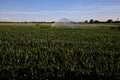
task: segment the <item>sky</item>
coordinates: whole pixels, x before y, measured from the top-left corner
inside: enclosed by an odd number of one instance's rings
[[[19,22],[28,21],[55,21],[61,18],[65,18],[69,19],[73,21],[83,21],[92,19],[96,20],[105,21],[108,19],[118,20],[116,19],[120,18],[120,0],[0,0],[0,21],[17,21],[15,22],[21,21]]]

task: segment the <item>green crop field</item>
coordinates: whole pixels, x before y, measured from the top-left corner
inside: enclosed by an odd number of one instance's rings
[[[120,32],[119,28],[120,24],[80,24],[83,26],[92,26],[107,27],[109,28],[91,29],[72,29],[62,28],[58,29],[54,28],[50,28],[51,23],[47,24],[43,23],[45,24],[25,23],[0,23],[0,80],[6,79],[10,80],[25,79],[32,80],[30,79],[37,80],[120,80]],[[114,27],[112,28],[109,27]]]

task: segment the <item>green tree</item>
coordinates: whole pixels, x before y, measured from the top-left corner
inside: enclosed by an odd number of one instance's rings
[[[108,23],[112,23],[114,21],[112,19],[108,19],[107,22]]]
[[[99,20],[95,20],[94,23],[99,23],[100,21]]]
[[[91,18],[89,23],[94,23],[94,20],[92,19]]]
[[[88,23],[88,20],[85,20],[85,23]]]

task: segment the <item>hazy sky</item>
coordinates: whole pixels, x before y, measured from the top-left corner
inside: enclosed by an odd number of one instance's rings
[[[91,19],[104,20],[110,19],[117,20],[117,18],[120,18],[120,0],[0,0],[0,21],[54,21],[60,18],[67,18],[74,21],[82,21]]]

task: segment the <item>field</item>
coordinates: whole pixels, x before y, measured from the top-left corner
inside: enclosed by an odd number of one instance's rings
[[[31,80],[29,79],[37,80],[35,79],[44,80],[96,80],[120,80],[120,32],[119,28],[120,24],[116,23],[102,24],[104,23],[98,24],[80,24],[83,26],[95,26],[104,27],[106,28],[94,29],[70,29],[64,28],[58,29],[54,28],[50,28],[50,23],[37,24],[33,23],[0,23],[0,80],[7,79],[11,80],[22,79],[26,79]]]

